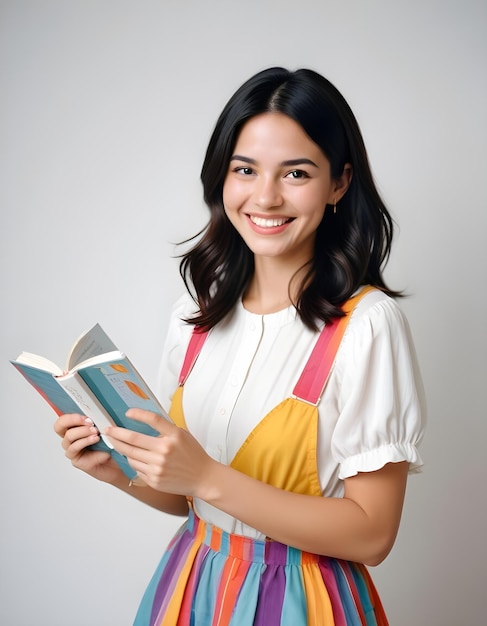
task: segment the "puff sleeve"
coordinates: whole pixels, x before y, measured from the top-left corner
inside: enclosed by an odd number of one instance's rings
[[[423,386],[408,323],[397,303],[381,294],[373,303],[355,312],[337,356],[334,372],[338,379],[338,417],[332,438],[332,453],[339,466],[339,478],[344,479],[360,472],[376,471],[389,462],[409,461],[411,472],[417,472],[423,463],[418,451],[418,446],[423,436],[426,412]]]

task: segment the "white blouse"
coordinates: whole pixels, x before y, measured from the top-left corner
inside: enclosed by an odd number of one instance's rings
[[[422,381],[407,321],[395,300],[374,289],[360,301],[351,318],[319,405],[318,466],[323,496],[343,496],[343,479],[364,472],[378,470],[389,462],[409,461],[411,473],[418,471],[422,464],[417,448],[422,438],[426,413]],[[228,465],[251,431],[269,411],[291,394],[319,334],[303,326],[293,307],[265,315],[250,313],[240,303],[228,318],[212,330],[186,383],[183,395],[183,410],[187,426],[209,455]],[[196,305],[186,293],[175,303],[163,352],[160,374],[160,396],[163,406],[169,407],[193,327],[180,320],[195,313]],[[203,519],[228,531],[262,540],[260,533],[203,501],[195,500],[196,513]]]

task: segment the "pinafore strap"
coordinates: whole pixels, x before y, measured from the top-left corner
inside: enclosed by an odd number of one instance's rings
[[[337,353],[354,309],[362,298],[374,288],[369,286],[362,288],[359,294],[351,298],[341,307],[345,314],[342,318],[336,318],[331,322],[326,324],[321,332],[310,356],[293,391],[294,396],[314,405],[318,404],[335,361]]]
[[[359,294],[349,299],[342,307],[345,315],[326,324],[321,332],[310,356],[293,391],[293,396],[317,406],[331,371],[342,339],[349,322],[351,314],[358,303],[373,287],[367,286],[362,289]],[[195,327],[190,339],[179,378],[179,385],[183,386],[192,369],[207,337],[209,331],[203,331],[199,327]]]
[[[196,325],[191,336],[180,373],[178,384],[179,386],[183,386],[197,359],[205,341],[208,335],[209,331],[204,331]]]

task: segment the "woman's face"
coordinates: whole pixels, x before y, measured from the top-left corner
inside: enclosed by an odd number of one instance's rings
[[[293,263],[302,264],[310,260],[313,255],[316,230],[323,217],[326,205],[339,200],[346,191],[343,180],[333,181],[330,174],[330,163],[321,150],[294,120],[283,114],[271,112],[258,115],[246,122],[240,133],[230,162],[223,189],[223,202],[228,218],[256,257],[280,257]]]

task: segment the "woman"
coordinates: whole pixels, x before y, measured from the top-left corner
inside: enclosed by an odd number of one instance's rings
[[[393,222],[375,187],[358,124],[341,94],[324,78],[310,70],[271,68],[252,77],[230,99],[216,124],[202,169],[204,193],[211,220],[192,249],[182,257],[181,271],[188,293],[176,303],[165,347],[162,372],[163,402],[171,403],[172,425],[153,413],[133,409],[127,414],[154,427],[162,436],[153,438],[115,427],[106,430],[116,450],[124,454],[139,477],[132,486],[107,453],[87,449],[100,438],[96,428],[77,415],[61,416],[55,428],[73,465],[163,511],[190,516],[171,543],[147,589],[134,624],[330,625],[387,624],[387,619],[365,566],[379,564],[391,550],[399,525],[408,474],[422,465],[417,449],[422,436],[424,413],[421,382],[407,323],[381,273],[391,248]]]

